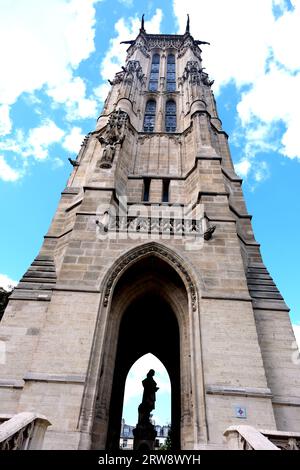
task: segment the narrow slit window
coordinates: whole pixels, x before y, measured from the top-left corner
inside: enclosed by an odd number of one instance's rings
[[[147,132],[154,132],[155,122],[156,106],[156,102],[153,100],[148,100],[146,106],[144,118],[144,131]]]
[[[147,202],[148,200],[149,202],[150,191],[150,187],[151,179],[149,178],[144,178],[143,198],[143,201]]]
[[[166,81],[167,86],[167,90],[168,92],[172,92],[176,91],[176,80],[175,61],[175,55],[173,54],[169,54],[167,58],[167,83]]]
[[[154,54],[152,60],[150,75],[149,86],[149,91],[153,91],[151,92],[157,91],[158,87],[159,74],[160,56],[159,54]]]
[[[176,103],[172,100],[168,100],[166,104],[165,124],[166,132],[176,132]]]
[[[163,180],[163,187],[162,202],[169,202],[169,192],[170,180]]]

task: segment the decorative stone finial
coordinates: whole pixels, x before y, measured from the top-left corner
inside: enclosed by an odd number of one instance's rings
[[[140,30],[144,32],[145,32],[144,21],[144,13],[142,16],[141,22],[141,26]]]
[[[190,21],[189,14],[187,14],[187,18],[186,29],[185,33],[190,33]]]

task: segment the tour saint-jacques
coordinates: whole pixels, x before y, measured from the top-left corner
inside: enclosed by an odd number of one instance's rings
[[[194,39],[190,33],[188,20],[184,34],[148,34],[143,20],[136,40],[123,39],[128,44],[126,63],[110,82],[111,87],[95,127],[85,138],[75,161],[70,159],[72,171],[41,249],[11,295],[0,325],[0,339],[5,353],[0,369],[0,449],[118,449],[120,436],[125,383],[129,369],[144,354],[153,353],[168,370],[171,386],[171,432],[173,449],[300,449],[300,370],[295,359],[295,340],[289,316],[289,310],[262,259],[259,244],[255,239],[242,192],[242,181],[234,171],[226,132],[222,127],[212,89],[213,83],[202,62],[202,55],[210,55],[209,38]]]

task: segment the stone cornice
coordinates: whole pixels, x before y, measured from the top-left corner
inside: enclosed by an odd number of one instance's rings
[[[251,397],[264,398],[272,398],[272,394],[270,388],[261,388],[239,387],[232,387],[217,385],[206,385],[206,393],[213,395],[226,395]]]
[[[53,289],[54,291],[69,292],[73,292],[90,293],[95,294],[93,293],[99,294],[101,291],[99,289],[87,287],[81,286],[83,287],[78,287],[74,286],[74,281],[72,285],[73,286],[70,286],[62,284],[57,284]]]
[[[20,379],[8,378],[6,379],[0,379],[0,388],[10,388],[21,389],[23,388],[25,384],[24,380]]]
[[[237,235],[240,240],[241,240],[244,245],[249,246],[253,246],[260,247],[260,244],[254,240],[245,240],[238,232]]]
[[[232,182],[237,182],[242,183],[243,181],[243,179],[239,177],[235,174],[233,170],[232,169],[232,173],[234,174],[230,175],[229,170],[224,168],[225,167],[221,167],[221,170],[224,175]]]
[[[61,238],[66,235],[72,232],[73,230],[73,228],[70,229],[57,235],[55,234],[56,235],[47,234],[43,237],[46,239],[57,239]]]
[[[299,397],[291,396],[293,397],[279,396],[274,395],[272,402],[275,404],[281,405],[292,406],[300,407],[300,399]],[[278,433],[280,432],[279,430]]]
[[[201,294],[201,299],[208,300],[218,300],[237,301],[242,301],[251,302],[252,300],[251,296],[245,295],[240,295],[240,296],[228,294],[221,295],[219,294],[214,294],[213,292],[209,293],[202,291]]]
[[[24,381],[34,381],[43,382],[74,383],[84,384],[85,382],[85,377],[84,375],[76,374],[57,374],[45,373],[31,372],[27,372],[24,377]]]

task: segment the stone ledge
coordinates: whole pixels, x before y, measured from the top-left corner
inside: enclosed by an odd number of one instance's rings
[[[259,243],[254,240],[245,240],[241,234],[237,233],[238,238],[241,240],[244,245],[249,246],[253,246],[260,247],[260,243]]]
[[[66,214],[67,213],[71,211],[73,209],[82,204],[83,200],[83,198],[80,199],[74,202],[69,206],[65,209]]]
[[[0,379],[0,388],[14,388],[21,389],[23,388],[25,384],[24,380],[20,379]]]
[[[87,190],[100,191],[110,191],[114,192],[115,190],[115,188],[110,186],[110,187],[101,186],[93,185],[87,185],[83,187],[84,192],[85,191]]]
[[[230,202],[229,205],[229,209],[238,217],[242,219],[247,219],[251,220],[252,219],[252,215],[245,213],[240,213]]]
[[[253,299],[252,302],[254,311],[255,310],[268,310],[273,311],[271,310],[278,311],[283,311],[288,312],[290,311],[289,307],[285,304],[284,300],[275,300],[259,299]]]
[[[46,239],[56,239],[61,238],[66,235],[73,231],[73,228],[70,229],[66,231],[61,233],[62,234],[56,235],[47,234],[43,237]]]
[[[252,298],[248,296],[242,296],[226,295],[212,294],[203,292],[203,293],[200,298],[200,299],[225,300],[233,301],[232,300],[252,302]]]
[[[206,385],[206,394],[223,395],[246,396],[254,397],[267,398],[272,398],[272,394],[270,388],[252,388],[244,387],[246,388],[236,387],[230,387],[215,385]]]
[[[221,167],[221,170],[224,175],[231,181],[233,182],[237,182],[242,183],[243,179],[237,176],[237,174],[232,170],[226,169],[228,168]]]
[[[43,373],[29,372],[23,377],[24,381],[28,381],[49,382],[57,382],[78,383],[85,383],[85,377],[84,375],[74,374],[53,374]]]
[[[274,396],[272,400],[272,403],[276,405],[280,405],[293,406],[299,407],[300,405],[300,398],[298,397],[288,397]]]
[[[81,189],[80,187],[66,187],[62,192],[61,194],[64,195],[70,194],[71,195],[75,195],[79,193]]]
[[[31,292],[27,291],[15,290],[13,296],[10,297],[10,300],[24,300],[29,301],[27,300],[40,301],[51,301],[52,291],[48,293],[43,293],[32,291]]]
[[[73,292],[92,293],[97,293],[97,294],[101,293],[101,290],[96,288],[82,287],[77,287],[60,284],[57,284],[53,289],[53,291],[66,291]]]

